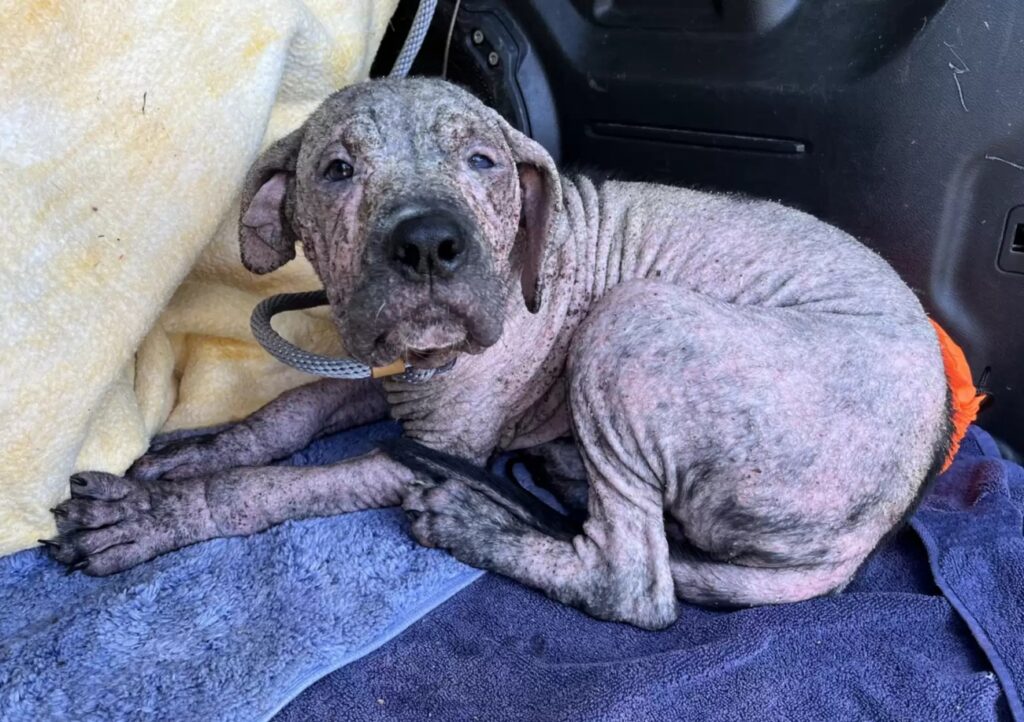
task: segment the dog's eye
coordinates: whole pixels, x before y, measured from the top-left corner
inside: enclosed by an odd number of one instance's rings
[[[493,168],[495,164],[493,160],[487,156],[482,154],[474,154],[469,159],[469,166],[476,170],[484,170]]]
[[[324,172],[325,179],[333,182],[345,180],[351,178],[354,172],[353,166],[349,163],[339,159],[334,159],[327,167]]]

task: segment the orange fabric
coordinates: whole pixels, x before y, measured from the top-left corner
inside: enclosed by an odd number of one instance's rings
[[[942,328],[939,324],[932,320],[931,322],[938,336],[945,370],[952,396],[952,421],[954,429],[947,458],[942,469],[943,472],[949,467],[970,425],[976,418],[985,395],[976,390],[968,363],[962,350]]]

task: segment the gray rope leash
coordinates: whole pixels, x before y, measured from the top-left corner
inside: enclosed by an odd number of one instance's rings
[[[310,374],[332,378],[357,379],[371,377],[372,372],[369,366],[346,358],[332,358],[305,351],[284,340],[271,326],[271,319],[274,315],[288,311],[301,310],[323,305],[327,303],[326,293],[322,291],[278,295],[267,298],[257,305],[252,314],[250,321],[250,327],[255,338],[267,351],[281,362]]]
[[[437,0],[421,0],[411,26],[409,34],[389,75],[391,77],[405,77],[409,73],[414,61],[420,50],[436,10]]]
[[[454,365],[454,361],[439,369],[416,369],[400,361],[386,367],[374,368],[350,358],[341,357],[335,358],[312,353],[299,348],[285,340],[272,328],[271,318],[280,313],[327,305],[328,301],[325,291],[308,292],[276,295],[261,301],[253,311],[250,321],[250,327],[255,338],[269,353],[283,363],[310,374],[328,378],[349,379],[378,378],[390,376],[409,383],[420,383],[428,380],[437,374],[448,370]]]

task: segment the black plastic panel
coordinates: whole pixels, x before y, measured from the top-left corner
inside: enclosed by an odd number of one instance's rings
[[[654,30],[693,30],[724,32],[766,32],[772,30],[787,19],[799,5],[802,0],[679,0],[668,2],[661,0],[580,0],[576,4],[585,11],[590,11],[599,23],[613,27],[644,28]]]

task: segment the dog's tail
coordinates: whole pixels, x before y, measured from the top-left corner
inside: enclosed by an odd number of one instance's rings
[[[549,506],[512,480],[502,477],[457,456],[433,449],[407,438],[400,437],[382,442],[378,447],[393,460],[436,483],[456,478],[482,493],[529,525],[553,537],[567,541],[579,533],[579,524]]]

